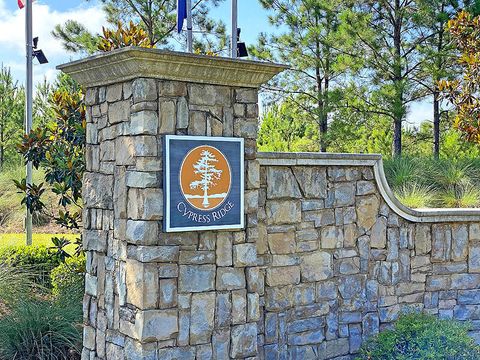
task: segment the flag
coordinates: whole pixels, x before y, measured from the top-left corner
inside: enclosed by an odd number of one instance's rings
[[[21,10],[22,9],[25,7],[25,2],[28,0],[17,0],[18,6]],[[32,0],[32,2],[34,1],[36,0]]]
[[[178,33],[181,33],[183,26],[184,21],[187,17],[187,4],[186,0],[177,0],[177,29]],[[19,2],[23,0],[18,0]]]

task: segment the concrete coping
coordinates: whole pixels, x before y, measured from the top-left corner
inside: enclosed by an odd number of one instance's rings
[[[251,88],[257,88],[268,81],[277,74],[288,68],[284,65],[262,62],[201,55],[163,50],[134,47],[126,47],[57,66],[58,69],[69,75],[83,86],[87,88],[117,83],[143,77],[182,81],[188,82]]]
[[[396,198],[387,181],[384,171],[382,156],[378,154],[357,154],[335,153],[281,153],[277,152],[265,153],[261,152],[257,154],[257,158],[261,166],[362,166],[373,167],[375,180],[381,195],[385,201],[396,214],[409,221],[420,223],[464,222],[480,222],[480,209],[444,208],[412,209],[403,204]]]

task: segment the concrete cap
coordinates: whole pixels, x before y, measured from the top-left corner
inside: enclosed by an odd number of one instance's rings
[[[192,54],[188,53],[135,47],[126,47],[65,64],[57,66],[58,69],[69,75],[80,84],[87,88],[122,82],[141,77],[209,84],[251,88],[258,88],[277,74],[288,68],[284,65],[262,62]]]

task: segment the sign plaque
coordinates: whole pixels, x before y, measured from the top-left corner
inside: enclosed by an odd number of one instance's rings
[[[197,231],[231,229],[240,229],[244,227],[244,139],[238,138],[165,135],[164,140],[163,162],[164,170],[164,207],[165,211],[164,228],[166,232]]]

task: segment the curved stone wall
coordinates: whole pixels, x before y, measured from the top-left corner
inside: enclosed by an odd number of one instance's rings
[[[402,311],[409,309],[423,310],[441,317],[473,321],[473,336],[480,340],[480,210],[444,209],[412,210],[402,205],[393,196],[385,179],[381,157],[375,155],[258,153],[257,158],[261,167],[261,183],[258,222],[259,239],[257,243],[258,262],[265,276],[265,289],[260,302],[264,305],[262,329],[265,358],[318,359],[347,359],[358,350],[363,340],[391,325]]]

